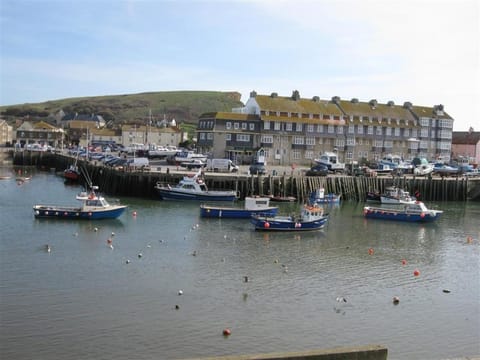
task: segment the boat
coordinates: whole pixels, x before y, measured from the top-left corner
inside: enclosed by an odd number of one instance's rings
[[[0,180],[8,180],[12,177],[11,176],[7,175],[2,175],[1,177],[0,175]]]
[[[207,159],[207,155],[199,154],[192,151],[178,151],[175,155],[175,163],[179,165],[185,162],[190,162],[193,160],[199,160],[203,162],[204,163],[206,163]]]
[[[434,168],[433,164],[429,163],[425,158],[421,158],[423,159],[419,159],[419,161],[415,167],[414,170],[414,175],[421,176],[427,176],[433,172]]]
[[[291,216],[276,216],[272,217],[264,216],[258,216],[254,215],[251,220],[255,230],[260,231],[307,231],[318,230],[324,227],[328,219],[328,214],[324,214],[323,208],[317,205],[309,206],[311,205],[303,205],[301,213],[299,217]]]
[[[344,172],[345,168],[345,164],[340,162],[336,153],[332,152],[324,152],[318,159],[314,159],[314,160],[317,164],[324,165],[328,168],[329,171],[334,172]]]
[[[325,192],[324,188],[320,188],[310,193],[309,198],[309,203],[312,204],[338,204],[340,201],[341,195],[336,194],[332,193],[325,194]]]
[[[381,193],[377,191],[367,191],[366,194],[366,201],[369,202],[376,202],[380,203],[381,201]]]
[[[380,196],[382,204],[411,204],[416,202],[416,198],[411,196],[410,196],[409,192],[397,187],[391,186],[386,188],[384,192]]]
[[[184,176],[177,185],[172,186],[168,184],[157,182],[154,188],[162,200],[186,200],[209,201],[235,201],[238,197],[238,193],[233,190],[209,190],[201,176],[202,172],[200,168],[196,174]]]
[[[76,199],[82,203],[79,207],[58,205],[34,205],[33,208],[35,218],[47,218],[70,219],[84,219],[88,220],[111,219],[117,218],[124,212],[127,207],[126,205],[110,204],[104,197],[97,194],[98,186],[91,186],[90,191],[83,191],[76,195]]]
[[[81,173],[76,163],[71,165],[66,169],[64,171],[64,177],[66,180],[73,181],[77,181],[80,179],[81,175]]]
[[[432,222],[438,219],[444,211],[428,209],[424,203],[417,200],[416,202],[392,208],[393,207],[374,207],[368,206],[364,207],[364,216],[367,218],[413,222]]]
[[[269,195],[270,201],[275,202],[294,202],[296,201],[296,197],[290,196],[272,195]]]
[[[433,172],[443,177],[446,176],[455,175],[459,175],[461,172],[459,168],[457,167],[451,166],[441,163],[435,163],[434,166]]]
[[[200,216],[210,218],[250,218],[254,215],[271,216],[276,216],[278,211],[278,207],[270,206],[270,197],[255,196],[245,197],[245,203],[243,208],[237,207],[213,206],[204,204],[200,205]]]

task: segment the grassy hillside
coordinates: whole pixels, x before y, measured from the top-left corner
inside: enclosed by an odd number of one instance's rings
[[[235,92],[191,91],[174,91],[170,92],[152,92],[136,94],[117,95],[61,99],[39,103],[13,105],[0,107],[0,113],[4,119],[9,119],[26,116],[46,118],[50,115],[62,110],[66,113],[93,114],[102,115],[106,120],[117,124],[134,121],[142,121],[148,118],[151,111],[153,117],[159,119],[165,117],[170,120],[174,117],[178,124],[183,122],[190,123],[196,123],[199,116],[204,112],[229,111],[233,108],[243,106],[240,100],[242,94]]]

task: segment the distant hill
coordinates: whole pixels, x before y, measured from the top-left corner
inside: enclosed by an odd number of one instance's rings
[[[181,122],[196,124],[198,117],[204,112],[229,111],[233,108],[243,106],[239,92],[189,91],[172,91],[170,92],[153,92],[133,94],[69,98],[38,103],[32,103],[4,106],[0,106],[0,113],[3,119],[10,119],[27,116],[34,118],[48,118],[62,110],[65,113],[92,114],[102,115],[107,122],[118,124],[129,122],[142,122],[150,117],[150,111],[153,118],[160,119],[164,117],[169,120],[174,118],[179,125]]]

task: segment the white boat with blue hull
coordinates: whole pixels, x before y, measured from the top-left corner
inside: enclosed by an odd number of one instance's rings
[[[260,231],[309,231],[318,230],[324,227],[328,219],[328,214],[324,214],[323,210],[324,209],[316,205],[311,206],[306,204],[302,209],[300,216],[297,217],[293,216],[276,216],[272,217],[264,216],[253,216],[251,220],[255,230]]]
[[[154,187],[161,200],[185,200],[208,201],[233,201],[238,199],[238,192],[231,190],[209,190],[203,179],[200,177],[201,173],[201,168],[196,174],[184,177],[178,184],[173,186],[159,182]]]
[[[269,205],[270,197],[253,196],[251,197],[246,197],[244,207],[234,207],[220,206],[206,205],[204,204],[200,205],[200,213],[201,217],[212,218],[250,218],[254,215],[265,216],[276,216],[278,211],[278,207],[272,206]]]
[[[95,191],[99,187],[93,186],[89,192],[82,192],[76,195],[76,199],[82,203],[80,207],[57,205],[34,205],[33,208],[35,218],[47,218],[70,219],[84,219],[88,220],[111,219],[117,218],[124,212],[127,207],[126,205],[111,204],[102,196],[98,195]]]

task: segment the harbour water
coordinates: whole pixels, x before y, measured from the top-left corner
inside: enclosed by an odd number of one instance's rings
[[[480,204],[455,202],[426,204],[445,211],[438,223],[422,225],[363,219],[363,203],[347,202],[327,209],[331,218],[323,231],[297,234],[253,232],[248,220],[200,219],[198,203],[121,198],[130,207],[118,220],[92,221],[34,220],[32,208],[33,204],[73,204],[80,187],[64,184],[63,179],[50,173],[31,171],[32,179],[19,184],[13,178],[0,181],[0,356],[5,359],[182,359],[196,357],[306,350],[370,344],[385,345],[389,351],[388,359],[441,359],[480,354]],[[299,204],[283,204],[280,213],[293,212]],[[226,338],[222,333],[228,327],[232,334]],[[392,301],[394,295],[401,299],[396,306]],[[112,238],[113,250],[106,242]]]

